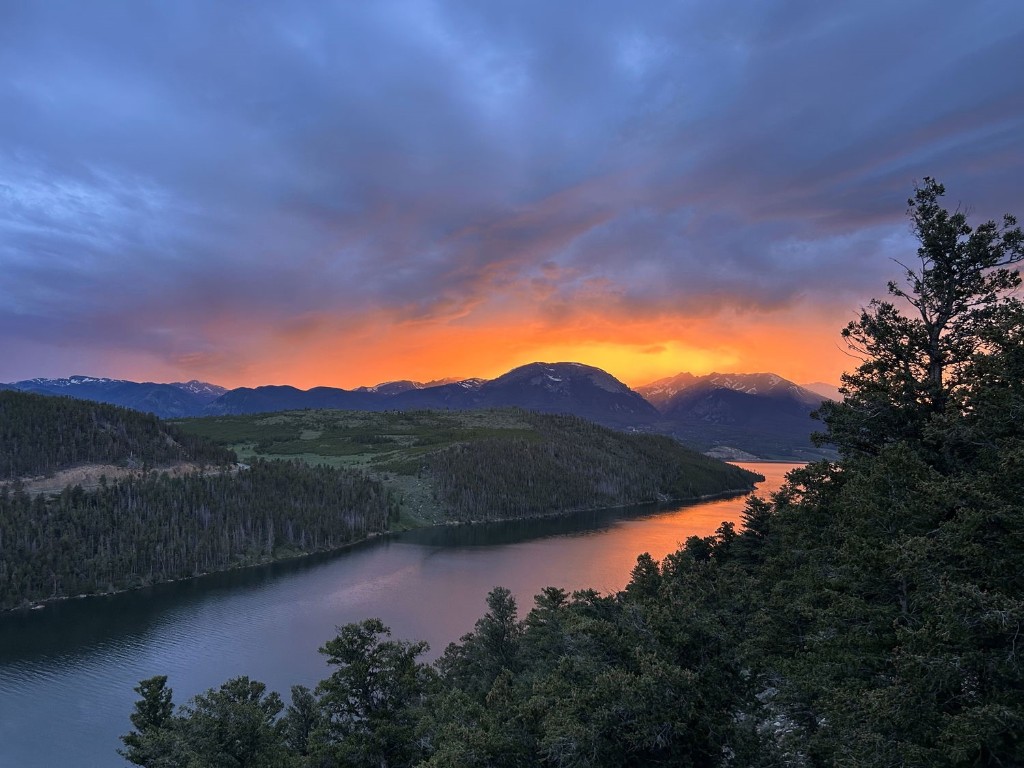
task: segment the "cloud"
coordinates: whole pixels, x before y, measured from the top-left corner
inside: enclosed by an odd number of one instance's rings
[[[41,359],[57,370],[94,359],[179,373],[256,370],[267,351],[326,337],[364,342],[416,332],[422,345],[452,343],[460,328],[529,346],[529,328],[573,328],[581,345],[598,335],[601,317],[650,329],[668,317],[722,334],[732,313],[755,322],[803,316],[818,323],[837,319],[879,291],[894,271],[890,259],[913,248],[903,213],[913,180],[936,175],[982,219],[1024,210],[1020,179],[1024,148],[1024,12],[1012,4],[866,2],[844,8],[814,3],[475,3],[452,0],[341,4],[268,2],[87,4],[68,2],[5,5],[0,21],[0,348],[34,344],[35,353],[0,361],[0,380],[36,374]],[[659,338],[637,343],[652,349],[674,340]],[[737,348],[738,365],[755,354]],[[692,335],[674,341],[695,349]]]

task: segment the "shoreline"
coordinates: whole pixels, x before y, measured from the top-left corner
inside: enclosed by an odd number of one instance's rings
[[[363,537],[333,548],[283,555],[235,565],[221,569],[175,578],[101,592],[57,596],[33,601],[23,605],[0,609],[0,616],[13,613],[25,613],[42,610],[51,605],[65,601],[114,596],[160,585],[190,581],[208,576],[302,559],[318,555],[327,555],[341,552],[377,539],[417,530],[493,524],[538,519],[548,519],[590,512],[609,511],[637,506],[697,503],[722,498],[729,498],[754,493],[757,485],[744,489],[728,489],[717,493],[685,498],[669,498],[607,506],[591,507],[563,510],[540,514],[489,520],[451,520],[429,523],[407,524],[399,528],[372,532]]]

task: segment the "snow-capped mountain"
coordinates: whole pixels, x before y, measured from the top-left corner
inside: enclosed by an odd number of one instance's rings
[[[464,379],[449,377],[424,383],[410,380],[401,380],[385,382],[372,386],[362,386],[355,388],[352,392],[361,392],[384,395],[396,395],[413,390],[430,389],[450,385],[457,385],[463,389],[476,389],[487,380],[474,378]]]
[[[822,404],[823,397],[773,373],[714,373],[699,377],[685,373],[657,381],[637,389],[657,407],[671,432],[680,439],[707,450],[731,449],[768,458],[813,458],[824,454],[811,443],[811,434],[821,430],[822,425],[810,416]]]
[[[385,382],[372,386],[360,386],[351,391],[390,395],[416,389],[421,389],[425,386],[423,383],[409,380],[400,380]]]
[[[682,372],[674,376],[664,378],[643,386],[637,387],[636,391],[653,405],[660,410],[664,404],[679,392],[692,386],[698,381],[698,377],[688,372]]]
[[[81,375],[51,379],[30,379],[7,385],[19,390],[112,403],[170,418],[207,415],[258,413],[309,408],[365,410],[468,409],[513,406],[542,412],[571,414],[613,427],[666,433],[704,450],[772,458],[814,458],[824,454],[810,443],[810,434],[822,427],[809,416],[822,403],[822,396],[774,374],[715,373],[704,376],[681,373],[633,390],[604,370],[574,362],[549,363],[538,362],[520,366],[492,380],[473,378],[423,383],[405,379],[349,390],[331,387],[316,387],[304,390],[289,386],[244,387],[231,390],[206,382],[144,383]]]
[[[195,380],[191,380],[187,382],[172,382],[171,385],[191,394],[199,398],[207,401],[211,401],[227,392],[227,388],[206,382]]]
[[[134,383],[123,380],[119,380],[102,377],[95,377],[80,375],[74,375],[69,377],[57,378],[35,378],[12,383],[11,385],[23,391],[29,391],[33,389],[58,389],[88,386],[108,386],[129,383]]]
[[[801,402],[805,402],[815,408],[821,403],[822,395],[800,386],[776,374],[770,373],[715,373],[699,376],[684,372],[672,377],[664,378],[635,389],[661,411],[666,412],[671,406],[672,401],[681,393],[696,389],[702,391],[725,389],[750,395],[769,397],[787,397]]]
[[[14,382],[11,386],[18,390],[40,394],[64,396],[122,406],[145,412],[150,412],[162,417],[180,417],[198,415],[205,405],[223,394],[227,390],[216,385],[195,381],[171,384],[147,382],[141,383],[131,381],[81,375],[74,375],[63,378],[37,378]]]

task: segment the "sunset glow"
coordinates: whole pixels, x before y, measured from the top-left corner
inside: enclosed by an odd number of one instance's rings
[[[799,382],[835,382],[851,364],[838,332],[915,254],[904,213],[915,180],[934,175],[980,220],[1024,210],[1023,21],[1011,3],[976,9],[952,3],[923,15],[915,4],[864,3],[849,11],[784,4],[709,7],[665,4],[468,5],[441,3],[307,5],[182,3],[105,6],[102,14],[81,3],[16,4],[2,14],[0,168],[0,381],[77,374],[163,381],[199,378],[230,387],[279,383],[354,387],[389,380],[495,376],[530,361],[577,361],[601,367],[632,386],[679,372],[772,372]]]
[[[808,323],[804,314],[753,323],[736,317],[724,318],[643,320],[591,318],[584,325],[566,324],[552,327],[536,323],[497,322],[482,326],[436,323],[397,323],[379,319],[360,325],[353,321],[333,323],[323,319],[300,332],[272,330],[257,342],[268,353],[256,363],[228,360],[205,369],[205,377],[235,385],[258,383],[289,383],[304,388],[325,384],[350,388],[404,377],[424,382],[451,376],[493,378],[514,367],[534,361],[580,361],[605,369],[629,385],[639,385],[686,370],[698,374],[716,371],[772,371],[801,382],[837,376],[850,359],[840,350],[837,333],[824,322]],[[816,349],[823,353],[811,357],[801,350]],[[232,380],[234,370],[245,372],[242,379]]]

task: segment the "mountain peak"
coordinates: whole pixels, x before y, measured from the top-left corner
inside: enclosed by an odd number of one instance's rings
[[[488,385],[502,386],[514,383],[526,383],[535,387],[540,387],[552,392],[559,392],[567,395],[573,386],[585,382],[611,393],[632,393],[632,390],[613,376],[602,369],[576,362],[532,362],[516,368],[491,381]]]
[[[425,383],[411,380],[401,380],[384,382],[373,386],[361,386],[351,391],[385,396],[398,395],[407,392],[456,385],[464,389],[477,389],[487,380],[483,379],[447,377],[442,379],[433,380]]]
[[[776,374],[768,372],[760,373],[720,373],[714,372],[699,379],[703,382],[708,382],[717,386],[751,394],[771,394],[781,389],[798,386],[794,383]]]
[[[427,388],[447,385],[452,384],[458,384],[469,381],[472,382],[481,382],[485,381],[484,379],[465,377],[443,377],[443,378],[431,380],[422,384],[422,388]]]
[[[13,386],[20,388],[26,388],[32,386],[38,386],[59,388],[70,387],[85,384],[103,384],[124,383],[123,380],[112,379],[103,377],[95,377],[83,375],[72,375],[67,377],[50,378],[40,377],[12,383]]]
[[[709,391],[717,389],[730,390],[748,395],[768,397],[784,397],[804,402],[814,407],[821,403],[819,393],[806,389],[779,375],[771,372],[749,373],[726,373],[714,372],[701,376],[683,372],[672,377],[667,377],[635,389],[663,413],[671,407],[672,401],[683,393],[697,391]]]
[[[169,385],[184,391],[200,397],[208,397],[211,399],[218,397],[228,391],[225,387],[193,379],[186,382],[173,382]]]
[[[480,387],[480,404],[487,407],[516,406],[532,410],[557,413],[571,413],[608,425],[632,426],[649,424],[657,420],[657,411],[639,395],[613,376],[599,368],[574,362],[534,362],[516,368]]]
[[[384,382],[371,386],[360,386],[351,391],[357,392],[372,393],[386,395],[390,395],[412,390],[425,388],[423,387],[427,386],[420,382],[409,380],[398,380]]]

